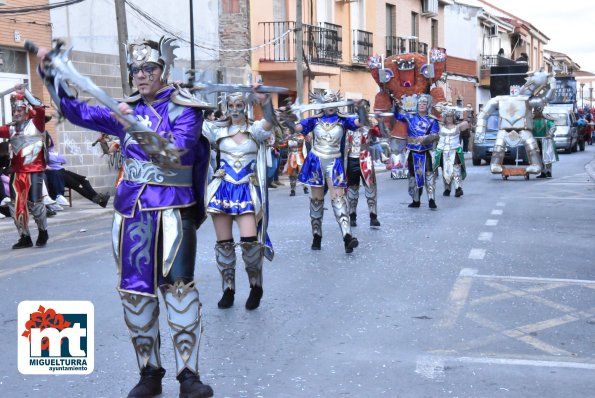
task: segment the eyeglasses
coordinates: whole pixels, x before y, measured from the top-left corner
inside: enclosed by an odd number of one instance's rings
[[[131,66],[130,69],[130,73],[132,76],[136,76],[141,71],[146,75],[152,75],[154,71],[156,68],[156,66],[151,64],[146,63],[139,67],[137,66]]]

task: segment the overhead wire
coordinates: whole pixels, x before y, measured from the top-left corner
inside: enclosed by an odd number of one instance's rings
[[[68,6],[83,2],[84,0],[65,0],[65,1],[44,5],[27,6],[23,7],[0,8],[0,15],[7,14],[15,15],[16,14],[25,14],[32,13],[40,11],[45,11],[49,10]]]

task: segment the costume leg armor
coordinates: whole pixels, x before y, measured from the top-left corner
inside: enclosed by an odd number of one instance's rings
[[[322,225],[324,209],[324,200],[312,199],[311,197],[310,202],[310,213],[312,230],[312,234],[322,237]]]
[[[235,292],[235,272],[236,260],[235,245],[233,241],[227,241],[221,243],[217,242],[215,246],[217,266],[221,274],[222,282],[222,290],[230,289]]]
[[[159,314],[159,306],[157,298],[123,292],[120,292],[124,313],[124,318],[129,331],[136,355],[139,369],[150,367],[158,369],[161,368],[160,355],[160,342],[158,318]]]
[[[202,332],[201,319],[201,304],[199,298],[199,293],[195,286],[194,280],[186,283],[180,278],[173,285],[169,284],[162,285],[161,289],[167,309],[168,318],[176,362],[177,376],[185,369],[187,369],[198,375],[198,363],[199,345]]]
[[[251,287],[258,286],[262,287],[262,269],[264,256],[264,252],[261,242],[241,242],[240,244],[242,251],[242,256]]]
[[[357,208],[359,196],[359,185],[357,186],[349,186],[347,192],[347,199],[349,206],[350,226],[354,227],[357,226]]]
[[[459,164],[455,164],[454,167],[453,174],[453,178],[455,189],[457,189],[462,188],[462,184],[461,165]],[[450,183],[447,188],[450,189]]]
[[[369,209],[370,214],[377,214],[377,188],[376,184],[375,184],[370,187],[366,186],[364,186],[365,192],[365,196],[367,200],[367,204]]]
[[[415,176],[411,176],[411,173],[408,179],[408,188],[409,194],[412,198],[412,203],[407,206],[412,208],[421,206],[420,205],[420,201],[421,191],[422,189],[417,186],[417,182]]]
[[[347,202],[344,196],[340,196],[332,200],[332,207],[337,221],[341,230],[342,236],[344,237],[351,234],[350,221],[348,214],[347,207]]]
[[[429,201],[429,207],[433,209],[436,209],[435,198],[436,173],[432,171],[426,171],[425,174],[425,184]]]
[[[524,144],[527,154],[528,159],[530,164],[526,169],[527,173],[536,174],[541,173],[542,169],[542,157],[540,152],[538,146],[537,142],[530,132],[524,131],[519,135],[525,140]]]
[[[490,165],[490,169],[493,174],[500,174],[502,171],[502,166],[504,159],[506,145],[504,139],[506,132],[502,130],[498,132],[497,138],[494,145]]]
[[[297,175],[293,174],[289,176],[290,186],[291,191],[295,191],[297,182]]]
[[[33,203],[29,202],[28,205],[29,205],[30,213],[34,219],[36,223],[39,230],[47,230],[47,219],[46,208],[43,202],[35,202]]]
[[[258,308],[263,294],[262,283],[263,282],[262,269],[264,257],[264,249],[261,243],[255,240],[253,241],[244,241],[240,243],[242,250],[242,256],[250,283],[251,291],[245,305],[246,309],[251,310]]]

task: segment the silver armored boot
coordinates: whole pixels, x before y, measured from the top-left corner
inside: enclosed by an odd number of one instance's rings
[[[251,310],[258,308],[263,294],[262,284],[263,280],[262,269],[264,257],[264,249],[261,243],[256,241],[251,242],[241,242],[240,244],[242,251],[242,258],[244,262],[246,271],[248,275],[251,291],[245,305],[246,309]]]
[[[435,201],[435,194],[436,176],[435,172],[431,171],[427,171],[425,174],[425,184],[429,201],[429,206],[432,210],[437,208]]]
[[[138,365],[141,377],[139,382],[130,392],[127,398],[132,398],[151,397],[162,393],[162,389],[161,381],[166,371],[161,367],[160,356],[160,340],[158,319],[159,315],[159,305],[157,297],[153,297],[123,292],[120,292],[124,313],[124,317],[135,351]]]
[[[357,226],[357,208],[359,196],[359,186],[349,186],[347,192],[347,199],[349,206],[350,227],[354,227]]]
[[[459,197],[463,195],[462,184],[462,182],[461,165],[455,163],[453,173],[453,177],[452,181],[454,182],[455,190],[455,197]]]
[[[36,247],[42,247],[46,245],[49,238],[49,235],[47,229],[47,221],[46,208],[42,201],[39,202],[29,203],[30,212],[34,219],[37,225],[39,233],[36,243]]]
[[[347,202],[344,196],[339,196],[331,200],[333,210],[337,221],[340,227],[344,242],[345,250],[346,253],[352,253],[354,248],[358,247],[358,240],[351,235],[351,230],[347,208]]]
[[[231,307],[234,303],[235,287],[235,274],[236,260],[235,245],[233,241],[228,241],[224,242],[218,242],[215,246],[217,266],[221,275],[223,295],[218,303],[218,307],[223,309]]]
[[[370,214],[370,227],[379,227],[380,223],[377,218],[377,185],[375,184],[370,187],[364,184],[364,190],[366,199]]]
[[[203,384],[200,380],[198,366],[199,346],[202,333],[201,314],[201,304],[199,298],[199,293],[195,286],[195,282],[191,281],[187,283],[180,279],[175,281],[173,285],[165,284],[160,287],[163,295],[167,310],[168,320],[176,361],[177,379],[180,383],[180,397],[213,397],[213,391],[211,387]]]
[[[322,224],[324,209],[324,201],[322,198],[321,200],[310,198],[310,211],[311,223],[313,238],[313,242],[311,248],[313,250],[321,250],[322,228]]]
[[[527,173],[536,174],[540,174],[542,170],[542,157],[537,143],[535,139],[531,136],[530,138],[525,141],[525,147],[530,165],[526,169]]]
[[[491,159],[490,166],[491,173],[498,174],[502,173],[502,164],[504,160],[505,151],[505,147],[497,140],[494,146]]]
[[[412,198],[412,202],[407,206],[410,208],[418,208],[420,207],[420,203],[421,189],[417,186],[417,182],[415,176],[409,176],[408,179],[408,188],[409,194]]]

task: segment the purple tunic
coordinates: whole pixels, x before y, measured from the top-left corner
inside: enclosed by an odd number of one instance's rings
[[[170,97],[175,90],[169,85],[158,92],[155,101],[147,104],[142,98],[131,106],[134,110],[134,116],[163,137],[174,143],[177,148],[187,150],[181,157],[181,166],[191,170],[192,180],[190,184],[147,183],[133,178],[123,179],[117,188],[114,206],[117,213],[124,218],[119,236],[119,253],[115,253],[120,263],[121,270],[119,290],[152,295],[156,294],[157,270],[162,267],[154,256],[161,210],[189,207],[195,205],[197,209],[197,225],[203,222],[206,217],[204,202],[207,170],[210,157],[209,142],[201,135],[202,127],[202,112],[199,108],[185,107],[174,120],[170,120]],[[78,100],[66,97],[62,92],[61,109],[68,120],[77,125],[93,130],[120,137],[122,156],[129,161],[151,162],[150,158],[124,129],[122,125],[112,117],[108,108],[101,106],[91,106]]]

